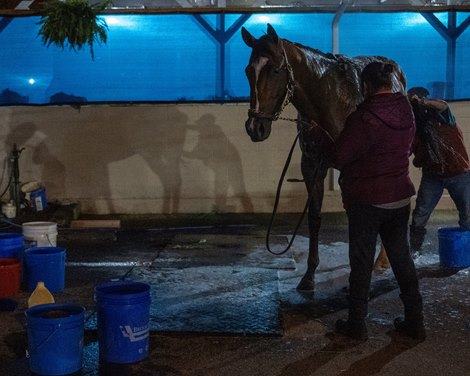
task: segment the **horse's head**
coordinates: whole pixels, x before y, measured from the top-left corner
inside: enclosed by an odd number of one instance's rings
[[[254,38],[245,28],[242,28],[242,36],[244,41],[252,50],[249,62],[245,70],[246,75],[249,81],[250,89],[250,108],[248,114],[248,119],[245,124],[246,129],[253,142],[257,142],[262,141],[268,138],[270,134],[272,121],[277,120],[283,108],[289,101],[293,92],[293,76],[282,41],[278,36],[272,26],[268,24],[267,29],[267,34],[258,39]]]

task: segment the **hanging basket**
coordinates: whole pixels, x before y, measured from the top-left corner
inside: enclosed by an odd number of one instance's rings
[[[94,52],[93,47],[94,43],[101,45],[106,43],[108,27],[104,19],[98,16],[98,13],[106,8],[110,1],[106,1],[94,6],[90,6],[87,0],[51,0],[47,4],[41,17],[37,24],[41,26],[37,36],[41,36],[43,44],[49,47],[52,43],[64,49],[67,45],[70,50],[79,51],[88,45],[93,60],[94,58]]]

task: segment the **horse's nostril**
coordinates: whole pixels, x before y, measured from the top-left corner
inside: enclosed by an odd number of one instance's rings
[[[258,134],[261,138],[263,136],[265,132],[265,128],[263,124],[261,122],[258,127]]]

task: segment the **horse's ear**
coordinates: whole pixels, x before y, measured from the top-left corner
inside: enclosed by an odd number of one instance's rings
[[[244,28],[246,27],[242,27],[242,38],[246,45],[252,48],[254,46],[255,42],[256,39]]]
[[[272,25],[268,23],[267,26],[267,33],[276,45],[277,44],[279,43],[279,38],[276,32],[272,26]]]

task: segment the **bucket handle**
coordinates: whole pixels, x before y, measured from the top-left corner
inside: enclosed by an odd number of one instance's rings
[[[34,350],[36,350],[36,351],[42,347],[44,345],[57,333],[61,326],[61,324],[58,324],[54,330],[39,344],[38,344]],[[30,354],[32,352],[28,349],[26,349],[26,358],[30,358]]]
[[[46,237],[51,247],[52,246],[56,246],[54,244],[53,245],[49,237],[49,234],[46,234]]]

